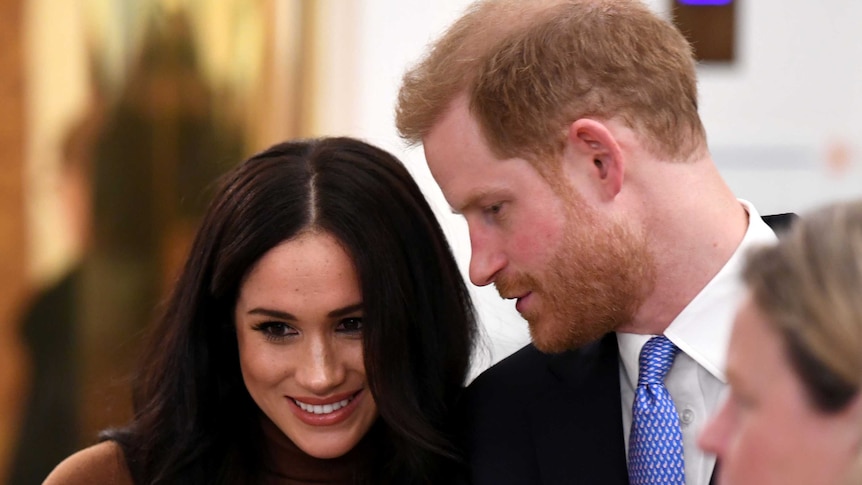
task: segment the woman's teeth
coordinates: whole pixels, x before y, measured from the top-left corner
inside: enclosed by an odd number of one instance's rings
[[[295,399],[293,400],[303,411],[315,414],[329,414],[346,406],[353,398],[348,398],[341,401],[329,404],[321,405],[313,405],[304,403]]]

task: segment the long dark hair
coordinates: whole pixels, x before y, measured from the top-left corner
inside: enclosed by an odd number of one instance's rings
[[[467,375],[477,326],[469,294],[440,226],[416,183],[396,158],[380,149],[351,138],[327,138],[282,143],[254,156],[228,174],[202,222],[187,261],[147,348],[133,388],[134,419],[126,428],[105,431],[101,437],[120,443],[136,483],[228,483],[253,481],[259,467],[261,438],[258,411],[242,381],[232,314],[241,280],[266,251],[310,228],[326,231],[340,241],[354,260],[360,279],[364,312],[364,357],[369,384],[380,412],[386,437],[373,476],[364,478],[367,483],[440,483],[459,458],[450,441],[450,413]]]

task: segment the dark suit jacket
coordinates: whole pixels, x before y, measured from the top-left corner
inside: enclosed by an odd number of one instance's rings
[[[598,341],[578,349],[555,355],[547,355],[528,345],[484,372],[468,387],[460,406],[459,417],[472,485],[629,485],[621,408],[618,347],[615,333],[610,333]],[[796,216],[784,214],[763,218],[778,233]]]

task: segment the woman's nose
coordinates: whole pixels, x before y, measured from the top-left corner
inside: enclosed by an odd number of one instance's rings
[[[711,417],[698,437],[698,446],[705,451],[720,456],[724,453],[725,446],[727,441],[729,428],[729,402],[726,400],[721,404],[717,414]]]
[[[344,367],[336,349],[332,342],[325,338],[311,337],[306,343],[307,347],[298,366],[296,377],[298,383],[309,392],[318,395],[324,395],[331,392],[343,383],[345,374]]]

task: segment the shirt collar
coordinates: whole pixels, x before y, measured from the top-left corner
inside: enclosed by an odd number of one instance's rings
[[[722,382],[726,382],[724,373],[727,347],[736,310],[744,297],[745,289],[741,276],[746,254],[750,248],[776,242],[774,231],[762,220],[752,203],[739,199],[749,216],[748,228],[741,242],[730,258],[716,275],[675,318],[665,331],[664,335],[701,366]],[[623,333],[618,333],[618,343],[623,367],[634,388],[637,384],[639,354],[642,346],[653,336]]]

